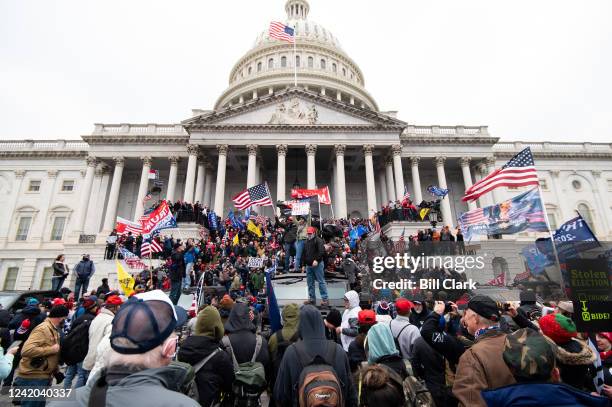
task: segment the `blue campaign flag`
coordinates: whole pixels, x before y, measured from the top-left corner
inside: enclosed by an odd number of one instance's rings
[[[569,220],[560,226],[554,234],[555,245],[557,249],[558,255],[562,262],[569,257],[576,257],[580,252],[601,246],[599,242],[586,222],[579,213],[578,216]]]
[[[349,244],[351,248],[355,248],[357,240],[364,234],[368,232],[367,228],[361,224],[356,227],[352,227],[353,226],[349,223],[351,225],[351,228],[349,232],[350,244]]]
[[[498,204],[482,208],[478,208],[464,213],[459,217],[458,221],[464,237],[467,241],[471,240],[473,236],[478,235],[513,234],[525,231],[548,231],[547,223],[544,214],[543,207],[537,187],[510,199]]]
[[[273,267],[265,271],[266,285],[269,318],[272,333],[282,329],[281,320],[281,315],[273,287],[271,277],[275,274],[276,268],[276,263]]]
[[[552,258],[539,249],[539,245],[534,244],[530,244],[522,249],[521,254],[525,260],[528,267],[532,275],[537,275],[541,274],[545,271],[545,267],[554,265],[554,258]]]
[[[428,185],[427,190],[431,195],[443,198],[447,195],[449,191],[448,189],[444,189],[434,185]]]
[[[218,225],[217,216],[215,212],[214,211],[210,211],[208,214],[209,229],[212,230],[216,230],[218,229]]]
[[[240,219],[235,216],[233,211],[231,209],[228,214],[228,218],[230,219],[232,227],[242,229],[244,229],[244,225],[242,223]]]

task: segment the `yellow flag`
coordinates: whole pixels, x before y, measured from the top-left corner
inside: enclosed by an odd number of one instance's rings
[[[251,232],[257,236],[258,237],[262,237],[262,233],[260,229],[251,221],[250,220],[247,224],[247,230]]]
[[[420,210],[420,216],[423,221],[426,215],[427,215],[430,210],[430,208],[424,208]]]
[[[232,245],[234,245],[234,246],[239,244],[239,238],[238,234],[236,234],[233,239],[232,241]]]
[[[118,280],[121,288],[126,296],[130,296],[134,291],[135,280],[130,274],[126,272],[120,262],[116,259],[117,272]]]

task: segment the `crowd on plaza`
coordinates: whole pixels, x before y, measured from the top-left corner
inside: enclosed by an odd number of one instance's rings
[[[612,332],[580,334],[571,318],[574,311],[571,302],[540,304],[533,291],[522,291],[520,304],[500,304],[483,295],[462,296],[456,303],[454,293],[406,291],[375,301],[361,301],[361,281],[367,278],[369,266],[365,245],[367,235],[377,233],[368,219],[311,221],[308,217],[290,216],[268,218],[255,215],[238,223],[218,217],[216,229],[211,229],[205,207],[201,215],[193,214],[209,231],[199,239],[181,239],[174,236],[160,236],[159,267],[136,271],[134,293],[127,297],[104,281],[92,291],[87,287],[96,267],[88,255],[70,269],[60,254],[54,263],[54,286],[58,297],[43,303],[32,297],[16,316],[0,310],[0,337],[4,353],[0,360],[0,372],[5,388],[76,388],[73,399],[49,403],[58,406],[123,406],[143,401],[152,406],[258,406],[265,397],[271,406],[396,406],[411,405],[460,406],[567,405],[607,406],[612,398]],[[265,306],[266,274],[290,273],[306,273],[309,299],[303,304],[286,304],[281,311],[282,329],[270,332],[271,310]],[[435,254],[461,254],[460,237],[445,227],[407,236],[405,250],[410,250],[430,240]],[[329,302],[324,273],[345,274],[351,287],[344,295],[344,309],[335,309]],[[206,295],[200,306],[188,311],[177,305],[181,295],[192,293],[200,280],[204,286],[224,286],[225,295]],[[113,258],[120,247],[139,254],[139,236],[113,234],[117,238],[108,244],[106,258]],[[453,270],[419,270],[418,276],[440,277],[457,274]],[[62,286],[69,272],[76,275],[74,291]],[[261,267],[249,267],[249,257],[266,258]],[[42,406],[46,402],[21,399],[23,406]],[[389,252],[398,248],[381,237]],[[366,230],[355,239],[354,229]]]

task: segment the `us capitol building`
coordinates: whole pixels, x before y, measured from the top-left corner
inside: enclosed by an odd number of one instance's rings
[[[428,184],[451,190],[441,207],[444,224],[456,227],[456,218],[464,211],[507,199],[525,189],[497,190],[484,196],[476,203],[466,204],[460,201],[465,189],[529,145],[534,155],[549,216],[553,228],[574,216],[577,208],[601,240],[612,238],[612,143],[571,142],[499,142],[486,125],[418,125],[400,120],[394,111],[381,111],[373,95],[366,91],[364,73],[329,30],[309,19],[309,3],[305,0],[286,1],[287,24],[296,30],[296,54],[293,44],[269,38],[267,28],[257,36],[253,47],[236,62],[229,75],[229,85],[209,110],[194,109],[191,116],[179,123],[96,123],[91,134],[52,141],[12,140],[4,133],[0,142],[0,204],[4,214],[0,219],[0,289],[37,289],[50,287],[52,259],[64,252],[72,269],[83,253],[90,253],[98,270],[89,286],[94,288],[102,277],[114,273],[114,262],[102,260],[107,235],[113,228],[116,216],[136,220],[143,214],[143,199],[150,189],[149,172],[156,169],[163,184],[151,202],[162,198],[204,203],[224,217],[233,206],[230,198],[245,188],[267,180],[274,199],[288,199],[292,185],[311,188],[329,185],[335,217],[365,217],[390,200],[401,199],[406,184],[415,202],[432,199],[426,191]],[[322,216],[331,216],[331,208],[325,205]],[[272,215],[271,208],[264,208],[264,214]],[[508,277],[524,270],[518,267]],[[294,68],[299,82],[294,85]],[[74,288],[70,278],[65,285]]]

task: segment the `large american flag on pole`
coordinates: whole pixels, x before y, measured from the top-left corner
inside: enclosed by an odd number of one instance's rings
[[[511,187],[516,187],[532,185],[539,185],[539,181],[537,175],[533,158],[530,148],[528,147],[521,151],[500,168],[496,169],[484,178],[467,189],[461,201],[474,201],[484,194],[502,186]]]
[[[154,253],[162,252],[163,248],[155,238],[151,238],[153,239],[149,239],[143,240],[143,241],[141,245],[141,256],[143,257],[147,257]]]
[[[281,22],[271,22],[269,28],[269,37],[272,38],[291,43],[294,43],[295,39],[295,31],[293,28],[286,25]]]
[[[270,194],[269,190],[266,183],[262,183],[246,189],[237,195],[232,199],[236,208],[243,210],[250,207],[254,205],[263,206],[273,206],[273,203]]]

